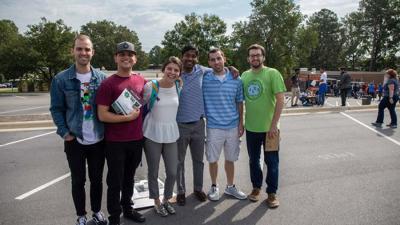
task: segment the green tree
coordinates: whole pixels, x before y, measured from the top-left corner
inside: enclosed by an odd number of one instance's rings
[[[149,55],[149,62],[155,66],[157,66],[163,63],[164,61],[163,50],[160,46],[156,45],[150,50]]]
[[[347,15],[346,15],[342,22],[344,27],[344,39],[343,48],[344,60],[350,64],[351,70],[361,69],[361,65],[365,55],[365,49],[363,46],[363,38],[364,40],[362,29],[362,14],[358,12],[353,12]]]
[[[245,68],[243,63],[247,61],[247,49],[249,45],[256,43],[263,45],[266,50],[266,65],[277,68],[284,76],[290,74],[291,69],[295,63],[294,51],[296,38],[295,31],[303,19],[303,17],[297,5],[291,0],[254,0],[250,3],[253,9],[248,22],[238,22],[233,26],[234,30],[231,40],[232,47],[235,52],[234,64],[238,66],[241,69],[248,68],[247,64]]]
[[[319,42],[316,48],[312,49],[310,60],[312,66],[315,67],[324,66],[328,69],[337,70],[341,63],[342,63],[340,58],[343,44],[343,30],[340,23],[337,15],[332,11],[328,9],[323,9],[318,12],[314,13],[308,20],[307,24],[318,33],[318,38]]]
[[[29,72],[32,72],[36,70],[36,66],[38,55],[31,47],[27,41],[28,40],[18,33],[18,29],[13,21],[7,20],[0,20],[0,73],[5,79],[9,80],[21,78],[24,75]]]
[[[102,21],[90,22],[82,26],[80,32],[89,36],[92,40],[94,46],[95,54],[93,58],[92,63],[95,67],[104,67],[109,70],[116,70],[116,65],[114,61],[114,56],[117,43],[124,41],[128,41],[134,44],[137,55],[138,61],[136,65],[135,64],[135,69],[143,69],[147,68],[148,64],[148,60],[147,56],[143,50],[137,34],[136,32],[131,30],[124,26],[118,25],[111,21],[103,20]]]
[[[297,29],[296,34],[294,52],[296,63],[296,67],[301,68],[311,68],[312,66],[310,60],[312,49],[316,48],[318,45],[319,40],[318,39],[318,34],[315,30],[308,26],[303,25]]]
[[[64,69],[74,61],[72,61],[71,52],[72,44],[75,34],[70,27],[64,24],[63,20],[58,20],[55,22],[50,22],[44,16],[39,24],[32,25],[28,25],[29,30],[25,33],[29,44],[38,55],[37,62],[35,66],[40,73],[43,80],[46,82],[50,83],[53,77],[59,72]]]
[[[194,13],[185,16],[184,20],[175,24],[174,29],[167,31],[162,42],[164,49],[164,56],[179,56],[182,48],[186,45],[191,44],[200,49],[199,59],[201,64],[207,65],[207,52],[213,47],[224,48],[227,44],[228,39],[226,35],[226,26],[225,22],[215,15],[211,15],[205,14],[200,16]]]
[[[368,69],[371,71],[375,71],[385,68],[384,62],[386,57],[397,54],[400,48],[399,40],[400,30],[400,3],[396,0],[361,0],[359,6],[359,11],[362,15],[362,19],[361,24],[362,24],[363,46],[369,58],[369,62]]]

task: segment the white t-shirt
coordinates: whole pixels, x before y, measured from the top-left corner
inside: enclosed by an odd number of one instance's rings
[[[325,72],[323,72],[320,77],[320,81],[321,80],[323,81],[320,83],[325,83],[326,85],[327,81],[327,73]]]
[[[215,74],[214,72],[215,75],[221,82],[224,81],[225,77],[226,79],[226,74],[225,73],[221,75]]]
[[[101,141],[94,129],[94,124],[93,120],[94,116],[93,114],[93,110],[90,103],[90,100],[93,94],[90,89],[89,86],[91,78],[91,72],[83,74],[77,73],[77,79],[81,81],[80,90],[81,101],[83,109],[83,117],[82,130],[83,140],[77,137],[77,141],[81,144],[86,145],[94,144],[100,141]]]
[[[170,88],[159,88],[158,97],[159,100],[155,101],[155,102],[151,110],[147,115],[143,123],[143,135],[147,138],[155,142],[160,143],[172,143],[177,141],[179,137],[179,131],[178,126],[176,121],[176,117],[179,104],[178,96],[175,85]]]

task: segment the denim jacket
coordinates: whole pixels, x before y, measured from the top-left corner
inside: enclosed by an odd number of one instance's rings
[[[77,78],[75,65],[72,65],[71,67],[57,74],[53,79],[51,84],[50,97],[51,95],[50,111],[54,122],[57,127],[57,134],[63,138],[69,134],[83,139],[82,131],[83,115],[83,109],[81,101],[80,82]],[[92,76],[91,77],[89,88],[93,90],[93,95],[91,96],[90,103],[93,110],[94,120],[94,128],[100,139],[104,137],[104,124],[98,120],[97,111],[97,106],[95,103],[96,93],[102,81],[106,78],[105,74],[91,67]]]

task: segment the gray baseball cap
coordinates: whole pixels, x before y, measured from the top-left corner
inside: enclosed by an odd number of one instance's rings
[[[117,46],[116,53],[119,53],[124,51],[128,51],[133,52],[136,56],[136,51],[134,49],[134,45],[132,43],[125,41],[124,42],[118,43]]]

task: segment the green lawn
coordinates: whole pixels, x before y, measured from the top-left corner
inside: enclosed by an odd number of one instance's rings
[[[0,93],[18,93],[18,88],[12,88],[14,89],[10,88],[0,88]]]

